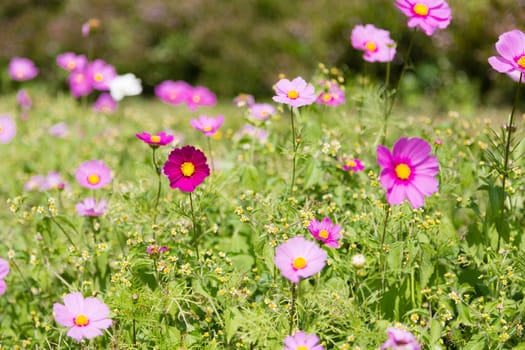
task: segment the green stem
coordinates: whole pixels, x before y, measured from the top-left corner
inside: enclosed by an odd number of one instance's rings
[[[76,246],[73,242],[73,241],[70,236],[67,232],[63,227],[63,226],[58,223],[53,217],[50,217],[50,218],[57,226],[63,233],[66,237],[69,242],[76,248]]]
[[[157,147],[152,147],[152,161],[158,180],[157,192],[154,204],[154,209],[153,207],[154,214],[153,223],[156,224],[156,223],[158,212],[157,210],[160,198],[161,192],[162,183],[161,178],[161,170],[162,170],[159,165],[156,158],[156,151]],[[154,237],[152,238],[155,238],[155,230],[153,233]]]
[[[207,137],[208,150],[210,159],[211,171],[212,172],[214,172],[214,161],[212,152],[211,141],[211,137]]]
[[[386,263],[386,259],[384,263],[383,260],[383,247],[386,235],[388,223],[390,215],[390,204],[387,204],[385,208],[385,216],[382,235],[381,240],[380,249],[380,253],[379,262],[381,270],[381,291],[383,295],[385,287]]]
[[[197,260],[198,262],[199,258],[199,254],[198,239],[196,228],[196,224],[194,212],[194,208],[192,196],[192,192],[189,192],[190,202],[191,216],[192,220],[193,234],[193,239],[194,249],[196,250]]]
[[[296,301],[298,296],[298,283],[293,283],[292,281],[291,295],[292,299],[291,300],[291,304],[289,318],[289,333],[291,336],[294,332],[295,327],[297,319],[296,305]]]
[[[295,182],[296,162],[297,149],[296,136],[294,123],[293,112],[293,107],[290,107],[290,114],[292,133],[293,156],[292,165],[292,176],[290,190],[290,194],[293,194],[294,186]]]

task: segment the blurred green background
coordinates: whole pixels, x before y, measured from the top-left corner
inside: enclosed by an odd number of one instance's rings
[[[180,80],[208,86],[222,98],[229,98],[243,91],[258,96],[269,96],[280,72],[292,77],[299,75],[309,79],[320,62],[343,69],[347,79],[363,73],[381,79],[386,65],[365,63],[358,52],[350,47],[349,38],[354,25],[370,23],[390,31],[400,54],[406,50],[411,34],[406,25],[406,17],[394,6],[394,0],[310,0],[294,1],[272,0],[85,0],[18,0],[0,2],[2,37],[0,41],[1,88],[4,93],[17,87],[7,77],[7,64],[12,56],[21,56],[33,59],[42,71],[38,78],[58,88],[65,88],[64,79],[55,63],[57,54],[67,51],[90,54],[92,58],[101,58],[116,66],[119,73],[133,72],[143,80],[146,93],[151,93],[153,86],[166,79]],[[488,57],[495,54],[494,44],[501,33],[515,28],[525,30],[525,0],[449,0],[453,18],[450,27],[429,37],[418,31],[411,56],[415,66],[414,71],[404,82],[404,88],[416,92],[438,93],[451,104],[468,99],[472,103],[499,103],[512,101],[514,83],[491,69],[487,62]],[[81,37],[81,25],[91,18],[100,19],[100,27],[87,38]],[[399,71],[402,63],[398,53],[392,69]]]

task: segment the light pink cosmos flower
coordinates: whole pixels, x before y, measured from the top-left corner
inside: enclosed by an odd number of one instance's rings
[[[144,132],[136,134],[136,137],[146,143],[152,147],[155,147],[164,146],[170,143],[174,140],[174,136],[165,132],[160,132],[155,134],[151,134],[146,132]]]
[[[89,189],[98,189],[103,187],[111,182],[111,171],[102,160],[90,160],[82,163],[76,171],[76,175],[75,176],[78,183],[82,186]]]
[[[76,98],[90,94],[93,90],[93,86],[89,77],[85,70],[77,70],[79,71],[74,71],[70,73],[68,80],[69,85],[71,94]]]
[[[23,110],[27,110],[31,109],[32,105],[32,100],[30,96],[27,91],[28,90],[22,89],[17,92],[16,99],[17,102]]]
[[[372,62],[391,62],[395,56],[396,50],[396,44],[390,37],[389,31],[377,28],[371,24],[367,24],[365,25],[358,25],[353,28],[351,35],[351,43],[352,47],[358,50],[364,51],[363,58],[365,61]]]
[[[275,87],[276,94],[278,94],[272,98],[275,102],[287,104],[293,107],[300,107],[314,103],[317,98],[314,87],[306,82],[303,78],[297,77],[291,81],[287,79],[282,79],[278,81]]]
[[[57,56],[56,62],[58,66],[70,72],[75,71],[79,71],[84,70],[88,62],[85,55],[78,55],[72,52],[67,52]]]
[[[258,103],[252,105],[249,110],[252,117],[259,120],[265,120],[269,118],[271,116],[275,114],[276,110],[276,109],[273,105],[265,103]]]
[[[307,278],[321,271],[325,265],[327,256],[326,252],[315,243],[307,240],[301,236],[296,236],[283,243],[277,247],[274,261],[283,276],[294,283],[299,283],[301,278]]]
[[[193,111],[197,110],[198,107],[203,106],[215,106],[216,102],[216,95],[212,91],[207,88],[203,86],[196,86],[189,91],[185,102],[190,110]]]
[[[105,93],[100,94],[95,102],[93,106],[93,110],[99,113],[102,113],[111,114],[115,112],[118,106],[118,102],[113,99],[109,93],[103,92]]]
[[[285,348],[282,350],[324,350],[324,348],[319,342],[319,338],[314,334],[307,334],[303,331],[298,331],[292,335],[286,337],[284,341]]]
[[[236,107],[240,108],[245,107],[251,107],[255,102],[254,96],[247,94],[242,93],[238,95],[233,99],[233,103]]]
[[[68,135],[69,134],[69,130],[67,125],[65,122],[61,122],[51,126],[48,130],[49,134],[50,134],[55,137],[62,138]]]
[[[496,49],[500,56],[493,56],[488,59],[488,61],[492,68],[501,73],[511,73],[516,72],[521,73],[525,73],[525,34],[518,30],[511,30],[513,31],[506,32],[500,35],[496,45]]]
[[[334,107],[345,103],[346,101],[345,95],[343,90],[337,83],[330,81],[325,81],[320,84],[323,89],[319,94],[317,98],[316,103]]]
[[[385,343],[383,343],[380,349],[382,350],[386,349],[409,350],[420,350],[420,346],[415,338],[413,334],[408,331],[391,327],[387,329],[388,339]]]
[[[435,176],[439,173],[439,164],[437,158],[431,155],[431,145],[424,140],[419,138],[411,138],[403,137],[397,141],[394,145],[392,153],[385,146],[379,145],[377,149],[377,160],[382,170],[380,176],[380,180],[381,184],[386,191],[387,202],[392,205],[400,204],[407,198],[412,208],[418,208],[424,205],[424,197],[429,196],[438,191],[438,181]]]
[[[415,27],[420,27],[426,35],[431,36],[436,29],[444,29],[450,24],[451,18],[451,11],[448,3],[444,0],[396,0],[396,6],[409,18],[408,23],[408,27],[412,28]]]
[[[360,159],[346,158],[344,159],[344,163],[341,168],[345,171],[349,171],[358,172],[364,170],[364,167]]]
[[[66,181],[63,179],[60,173],[55,171],[50,171],[45,178],[45,181],[41,188],[43,190],[62,190],[69,186],[68,185]]]
[[[156,96],[162,101],[171,105],[175,105],[186,102],[191,91],[193,89],[191,85],[183,81],[176,81],[166,80],[157,85],[154,90]]]
[[[320,222],[315,219],[311,220],[307,228],[315,239],[321,241],[327,246],[333,248],[338,248],[340,244],[339,242],[340,236],[341,226],[332,223],[331,218],[326,217]]]
[[[234,139],[238,141],[242,139],[245,136],[256,139],[262,144],[266,144],[268,140],[268,131],[261,128],[256,127],[250,124],[246,124],[234,135]]]
[[[27,191],[41,191],[45,190],[46,178],[42,175],[34,175],[29,178],[29,179],[24,185],[24,190]]]
[[[16,123],[10,115],[4,114],[5,115],[0,115],[0,144],[5,144],[10,143],[12,139],[16,136]]]
[[[224,118],[221,114],[216,117],[210,117],[205,115],[201,115],[196,119],[190,119],[190,123],[193,128],[204,133],[204,135],[209,137],[214,135],[217,131],[222,125],[224,121]]]
[[[9,64],[8,71],[10,76],[12,80],[19,81],[25,81],[30,80],[34,78],[38,75],[39,71],[38,69],[31,60],[27,58],[13,57]]]
[[[10,269],[8,261],[4,260],[5,259],[0,258],[0,296],[4,294],[7,288],[7,286],[4,280],[5,278],[8,274],[10,270]]]
[[[76,204],[75,208],[76,208],[78,215],[83,216],[96,217],[104,215],[108,209],[106,200],[102,199],[99,201],[92,197],[89,197]]]
[[[88,64],[85,71],[88,79],[94,89],[99,90],[108,90],[110,89],[109,85],[110,81],[117,77],[116,69],[101,59],[98,59]]]
[[[64,296],[64,304],[56,303],[53,306],[53,314],[56,322],[61,325],[70,328],[66,335],[80,342],[84,339],[90,339],[103,334],[101,330],[109,328],[113,322],[109,317],[110,311],[107,305],[98,299],[93,297],[84,298],[82,294],[78,292],[74,292]]]

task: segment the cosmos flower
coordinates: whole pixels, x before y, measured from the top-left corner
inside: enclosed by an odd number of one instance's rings
[[[53,306],[53,315],[57,323],[61,325],[69,328],[67,335],[72,338],[80,342],[84,339],[90,339],[103,334],[101,330],[111,327],[112,321],[109,317],[110,311],[107,305],[98,299],[93,297],[84,298],[82,294],[78,292],[74,292],[64,296],[64,304],[56,303]]]
[[[388,339],[385,343],[383,343],[380,349],[382,350],[386,349],[409,350],[419,350],[420,346],[415,338],[413,334],[405,330],[401,330],[396,328],[391,327],[387,329]]]
[[[193,87],[187,83],[183,81],[176,81],[166,80],[157,85],[154,90],[155,94],[160,100],[164,102],[172,105],[176,105],[181,103],[185,103]]]
[[[272,97],[275,102],[287,104],[293,107],[300,107],[305,105],[309,105],[315,102],[317,98],[314,87],[306,82],[302,77],[297,77],[291,81],[287,79],[280,79],[275,86],[276,96]]]
[[[192,192],[203,182],[206,177],[210,175],[210,168],[206,162],[207,160],[203,152],[192,146],[185,146],[181,148],[176,148],[170,153],[167,161],[164,166],[163,171],[170,181],[170,188],[177,188],[184,192]]]
[[[274,261],[283,276],[294,283],[299,283],[302,278],[307,278],[321,271],[325,265],[327,256],[325,251],[313,242],[307,240],[301,236],[296,236],[283,243],[277,247]]]
[[[403,137],[397,141],[394,145],[392,153],[385,146],[379,145],[377,149],[377,159],[379,164],[382,169],[380,176],[380,180],[381,184],[386,191],[387,200],[389,204],[394,205],[401,204],[406,198],[413,208],[418,208],[424,205],[424,197],[429,196],[438,191],[438,181],[435,176],[439,173],[439,164],[437,158],[431,155],[431,147],[425,140],[418,138],[411,138]]]
[[[216,97],[214,93],[207,88],[203,86],[197,86],[188,91],[188,95],[186,97],[186,103],[188,107],[191,111],[195,111],[198,107],[203,106],[215,106],[216,102]]]
[[[99,95],[93,106],[93,110],[97,112],[102,113],[111,114],[115,112],[118,106],[118,104],[112,97],[109,93],[105,92]]]
[[[102,199],[99,201],[92,197],[89,197],[78,203],[77,203],[75,207],[77,211],[78,215],[83,216],[96,217],[104,215],[108,209],[106,200]]]
[[[169,251],[169,248],[166,246],[160,246],[156,244],[150,244],[146,249],[146,253],[150,255],[155,255],[159,254],[163,252]]]
[[[126,73],[128,74],[120,75],[112,79],[109,83],[109,88],[111,96],[115,101],[120,101],[126,96],[134,96],[138,95],[142,93],[142,89],[141,80],[135,77],[135,75],[131,73]]]
[[[77,98],[83,96],[90,94],[93,90],[93,86],[85,70],[77,70],[79,71],[74,71],[70,73],[68,80],[70,91],[73,96]]]
[[[254,96],[247,94],[242,93],[238,95],[233,99],[233,103],[236,107],[240,108],[245,107],[251,107],[255,102]]]
[[[45,190],[46,178],[42,175],[34,175],[29,178],[29,179],[24,185],[24,190],[27,191],[41,191]]]
[[[174,140],[174,136],[165,132],[160,132],[156,134],[150,134],[146,132],[144,132],[136,134],[136,137],[149,145],[153,147],[157,147],[166,145],[170,143]]]
[[[7,288],[7,286],[4,280],[5,278],[8,274],[10,270],[10,269],[8,261],[4,260],[5,259],[0,258],[0,296],[4,294]]]
[[[408,23],[408,27],[412,28],[416,27],[420,27],[426,35],[431,36],[436,29],[444,29],[450,24],[451,18],[451,11],[447,2],[443,0],[396,0],[396,6],[409,18]]]
[[[258,120],[265,120],[269,118],[271,116],[275,114],[276,110],[276,109],[273,105],[265,103],[260,103],[256,104],[253,104],[250,108],[249,110],[252,117]]]
[[[519,73],[525,73],[525,34],[518,30],[511,30],[513,31],[506,32],[500,35],[498,40],[495,45],[497,51],[500,56],[493,56],[488,59],[488,61],[492,68],[501,73],[513,73],[517,81],[519,80]]]
[[[98,189],[103,187],[111,182],[111,171],[105,164],[102,160],[90,160],[82,163],[76,171],[76,179],[79,184],[84,187],[90,189]]]
[[[347,158],[344,158],[344,165],[343,163],[342,168],[345,172],[346,171],[358,172],[364,170],[364,167],[361,161],[362,160],[350,158],[345,157]]]
[[[12,118],[10,115],[4,114],[5,115],[0,115],[0,144],[5,144],[10,143],[12,139],[16,136],[16,123]]]
[[[321,241],[327,246],[333,248],[338,248],[340,236],[341,226],[332,223],[331,218],[326,217],[320,222],[315,219],[311,220],[307,228],[315,239]]]
[[[96,18],[90,18],[87,22],[83,23],[82,27],[81,28],[81,33],[83,37],[87,37],[90,34],[91,30],[94,30],[99,28],[100,26],[100,20]]]
[[[261,128],[256,127],[250,124],[246,124],[234,135],[234,139],[238,141],[244,137],[245,136],[256,139],[262,144],[266,144],[268,140],[268,131]]]
[[[59,122],[59,123],[52,125],[48,130],[49,134],[53,135],[52,136],[61,138],[67,136],[69,132],[68,125],[64,122]]]
[[[57,56],[56,62],[58,66],[70,72],[75,71],[79,71],[84,70],[88,62],[85,55],[78,55],[72,52],[67,52]]]
[[[321,82],[321,86],[323,89],[319,94],[317,98],[316,103],[334,107],[345,103],[346,101],[345,95],[343,90],[337,83],[329,81],[324,81],[326,82]]]
[[[19,81],[25,81],[30,80],[34,78],[38,75],[39,71],[38,69],[30,59],[26,58],[17,57],[13,57],[9,64],[8,71],[10,76],[12,80]]]
[[[191,126],[196,130],[201,131],[206,136],[213,136],[222,125],[224,121],[224,118],[221,114],[216,117],[210,117],[205,115],[201,115],[196,119],[191,119],[190,122]]]
[[[23,89],[22,89],[17,92],[16,99],[17,102],[22,109],[27,111],[27,110],[31,109],[32,105],[32,100],[29,94],[28,94],[27,90]]]
[[[324,348],[319,342],[319,338],[314,334],[307,334],[303,331],[298,331],[292,335],[286,337],[284,341],[285,346],[283,350],[324,350]]]
[[[353,28],[351,35],[351,43],[352,47],[358,50],[364,51],[363,58],[365,61],[372,62],[391,62],[395,56],[396,50],[396,44],[390,37],[390,33],[386,30],[377,28],[371,24],[363,25],[358,25]]]
[[[62,190],[69,186],[68,185],[66,181],[64,180],[59,172],[55,171],[51,171],[46,175],[45,180],[42,186],[41,187],[42,190]]]
[[[116,69],[101,59],[97,59],[96,61],[90,62],[86,68],[85,72],[87,79],[90,83],[93,88],[97,90],[110,90],[109,84],[110,82],[117,77]]]

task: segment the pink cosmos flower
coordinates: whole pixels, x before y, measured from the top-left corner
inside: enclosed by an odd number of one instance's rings
[[[104,215],[108,209],[106,200],[102,199],[98,202],[95,198],[89,197],[78,203],[77,203],[75,207],[77,211],[78,215],[83,216],[96,217]]]
[[[517,82],[521,81],[520,80],[520,77],[522,74],[521,72],[516,70],[517,71],[511,71],[513,72],[506,73],[511,79]],[[523,74],[522,80],[523,83],[525,80],[525,74]]]
[[[102,160],[90,160],[82,163],[76,171],[76,179],[79,184],[84,187],[90,189],[97,189],[101,188],[110,183],[111,179],[111,171],[105,164]]]
[[[193,87],[187,83],[183,81],[176,81],[166,80],[157,85],[154,90],[156,96],[162,101],[169,104],[174,105],[186,102],[190,93]]]
[[[156,244],[151,244],[153,245],[148,245],[148,247],[146,249],[147,254],[151,255],[155,255],[159,254],[163,252],[169,251],[169,248],[166,246],[159,246]]]
[[[293,283],[299,283],[301,278],[307,278],[321,271],[325,265],[327,256],[325,251],[313,242],[307,240],[301,236],[296,236],[283,243],[277,247],[274,262],[281,272],[282,275]]]
[[[346,101],[344,92],[338,84],[330,81],[321,82],[321,86],[326,90],[320,92],[317,98],[316,103],[334,107],[345,103]]]
[[[506,32],[500,35],[496,45],[496,49],[500,56],[493,56],[488,59],[488,61],[492,68],[501,73],[511,73],[516,72],[521,73],[525,73],[525,34],[518,30],[511,30],[513,31]]]
[[[275,102],[287,104],[293,107],[300,107],[314,103],[317,98],[314,87],[306,82],[303,78],[297,77],[291,81],[287,79],[282,79],[278,81],[275,87],[276,93],[277,95],[272,98]]]
[[[417,26],[421,28],[426,35],[431,36],[437,28],[444,29],[450,24],[451,18],[451,11],[448,3],[444,0],[396,0],[396,6],[409,18],[408,23],[408,27],[412,28]]]
[[[391,327],[387,329],[388,339],[385,343],[383,343],[380,349],[382,350],[386,349],[411,350],[419,350],[420,346],[415,338],[413,334],[408,331]]]
[[[107,63],[101,59],[98,59],[88,64],[86,68],[86,75],[88,80],[91,84],[94,89],[99,90],[109,90],[109,82],[118,76],[117,75],[115,68]]]
[[[216,102],[216,95],[207,88],[203,86],[198,86],[192,88],[188,93],[187,97],[185,101],[188,107],[191,111],[195,111],[198,107],[203,106],[215,106]]]
[[[42,175],[34,175],[29,178],[29,179],[24,185],[24,190],[27,191],[41,191],[45,190],[46,178]]]
[[[41,187],[42,190],[62,190],[69,186],[68,185],[66,181],[64,181],[64,180],[59,172],[53,171],[48,173],[42,186]]]
[[[364,170],[364,167],[360,159],[345,158],[344,160],[344,164],[342,165],[342,169],[345,171],[349,171],[358,172]]]
[[[23,110],[27,111],[27,110],[31,109],[32,105],[32,100],[29,94],[28,94],[27,90],[23,89],[22,89],[17,92],[16,99],[17,102]]]
[[[51,126],[48,130],[49,134],[53,135],[52,136],[61,138],[67,136],[69,132],[69,130],[67,124],[63,122],[61,122]]]
[[[233,103],[236,107],[240,108],[245,107],[251,107],[255,102],[254,96],[247,94],[242,93],[238,95],[233,99]]]
[[[103,92],[105,93],[100,94],[95,102],[93,106],[93,110],[97,112],[102,113],[111,114],[115,112],[118,106],[118,103],[113,99],[109,93]]]
[[[38,69],[31,60],[27,58],[13,57],[10,62],[8,68],[9,74],[12,80],[19,81],[25,81],[30,80],[34,78],[38,75],[39,70]]]
[[[146,143],[153,147],[165,146],[166,145],[172,142],[174,138],[174,136],[165,132],[160,132],[156,134],[150,134],[146,132],[144,132],[136,134],[136,137]]]
[[[235,134],[234,139],[239,140],[245,136],[256,139],[262,144],[266,144],[268,140],[268,131],[261,128],[256,127],[250,124],[246,124]]]
[[[53,314],[56,322],[61,325],[70,328],[66,335],[80,342],[84,339],[90,339],[94,337],[102,335],[102,330],[111,327],[112,321],[109,317],[110,311],[107,305],[98,299],[93,297],[84,298],[80,292],[74,292],[64,296],[64,304],[56,303],[53,306]]]
[[[303,331],[298,331],[292,335],[286,337],[284,341],[285,348],[282,350],[324,350],[324,348],[319,342],[319,338],[314,334],[307,334]]]
[[[259,103],[257,104],[253,104],[250,108],[250,115],[256,119],[261,120],[265,120],[269,118],[271,116],[275,114],[276,110],[274,106],[266,103]]]
[[[377,149],[377,159],[379,164],[382,169],[380,176],[380,180],[381,184],[386,191],[386,195],[388,203],[394,205],[400,204],[407,198],[412,208],[418,208],[424,205],[424,197],[429,196],[438,191],[438,181],[435,177],[439,171],[439,164],[437,158],[430,155],[431,147],[425,140],[418,138],[411,138],[403,137],[397,141],[394,145],[392,153],[385,146],[379,145]]]
[[[386,30],[377,28],[371,24],[363,25],[358,25],[353,28],[351,35],[351,44],[353,48],[364,51],[363,60],[370,62],[391,62],[395,56],[396,50],[396,44],[390,37],[390,33]]]
[[[85,70],[80,70],[78,71],[74,71],[70,73],[68,80],[71,94],[77,98],[91,93],[93,89],[93,86],[90,79]]]
[[[87,59],[85,55],[78,55],[72,52],[67,52],[57,56],[56,62],[58,66],[70,72],[75,71],[79,71],[84,70],[87,64]]]
[[[81,26],[81,33],[83,37],[87,37],[90,33],[92,29],[94,30],[99,28],[100,26],[100,20],[96,18],[91,18]]]
[[[16,133],[16,123],[12,118],[10,115],[4,114],[5,115],[0,115],[0,144],[5,144],[10,143],[13,138],[15,137]]]
[[[333,248],[338,248],[340,244],[339,243],[341,226],[332,223],[331,218],[326,217],[320,222],[315,219],[311,220],[307,228],[315,239],[321,241],[327,246]]]
[[[205,115],[201,115],[196,119],[191,119],[190,122],[191,126],[196,130],[203,132],[205,136],[213,136],[222,125],[224,121],[224,118],[221,114],[216,117],[209,117]]]
[[[9,263],[5,260],[0,258],[0,296],[4,294],[7,288],[6,284],[4,280],[5,278],[8,274],[10,270]]]
[[[203,152],[192,146],[185,146],[181,148],[176,148],[170,153],[167,161],[164,166],[163,171],[170,181],[170,188],[178,188],[184,192],[193,192],[197,186],[199,186],[210,173],[210,168],[206,162],[207,160]]]

